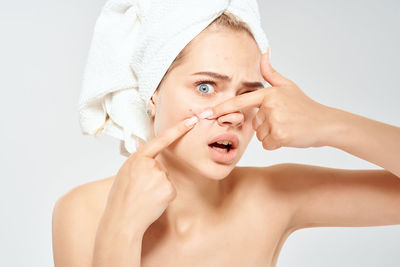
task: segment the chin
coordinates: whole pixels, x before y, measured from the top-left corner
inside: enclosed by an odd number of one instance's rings
[[[193,169],[197,172],[203,176],[213,180],[222,180],[226,178],[231,172],[235,167],[236,165],[230,164],[232,165],[225,165],[214,162],[213,163],[199,164],[191,164]]]
[[[227,177],[236,166],[236,164],[240,158],[238,154],[234,161],[229,163],[219,162],[214,160],[211,156],[209,150],[198,150],[197,149],[198,153],[192,153],[197,150],[195,148],[189,149],[184,149],[178,148],[174,151],[171,151],[175,158],[179,159],[179,162],[185,166],[189,167],[191,172],[195,172],[207,178],[214,180],[221,180]]]
[[[192,173],[196,173],[208,179],[213,180],[222,180],[226,178],[231,172],[234,168],[235,167],[234,165],[230,165],[208,164],[200,164],[186,161],[187,165],[191,167],[191,171]]]

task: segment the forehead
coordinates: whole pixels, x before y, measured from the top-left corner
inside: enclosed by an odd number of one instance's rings
[[[209,71],[213,71],[225,74],[233,77],[238,76],[245,77],[249,79],[258,80],[262,79],[259,68],[261,53],[254,39],[246,31],[235,31],[228,29],[206,29],[194,38],[189,45],[185,58],[179,67],[181,72]]]

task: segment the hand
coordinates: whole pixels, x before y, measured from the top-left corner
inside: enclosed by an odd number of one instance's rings
[[[128,226],[124,229],[129,229],[133,226],[140,229],[143,233],[153,222],[160,217],[169,204],[176,196],[176,192],[175,188],[168,177],[168,172],[164,165],[155,159],[156,156],[173,142],[191,129],[195,125],[187,126],[184,120],[154,138],[149,142],[145,144],[139,143],[139,147],[137,151],[130,156],[121,167],[117,174],[109,194],[106,210],[107,215],[113,221],[124,222],[120,227]]]
[[[237,96],[217,105],[212,108],[213,115],[206,118],[213,119],[222,115],[249,107],[258,107],[259,109],[252,122],[253,129],[256,130],[256,136],[262,143],[263,149],[272,150],[285,146],[302,148],[324,146],[325,136],[329,130],[331,118],[334,117],[334,109],[320,104],[306,96],[302,90],[293,82],[286,78],[270,66],[268,52],[262,55],[260,65],[262,77],[273,87],[262,88],[255,91]]]

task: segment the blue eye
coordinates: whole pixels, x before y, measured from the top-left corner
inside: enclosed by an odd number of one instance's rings
[[[199,90],[203,93],[208,93],[210,90],[209,84],[203,83],[204,84],[200,84],[198,87]],[[212,86],[211,88],[213,89]]]
[[[215,94],[215,90],[211,84],[215,85],[215,82],[211,81],[198,81],[197,83],[196,81],[197,91],[200,95],[204,95],[209,96]]]

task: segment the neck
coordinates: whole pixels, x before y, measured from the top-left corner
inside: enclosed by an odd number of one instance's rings
[[[180,163],[178,159],[166,151],[164,151],[155,158],[167,168],[168,172],[168,176],[176,190],[177,194],[175,199],[171,201],[166,209],[159,219],[159,222],[170,231],[177,235],[185,236],[196,230],[199,226],[212,216],[218,214],[218,209],[221,205],[223,197],[223,191],[222,180],[215,180],[201,175],[198,171]]]

